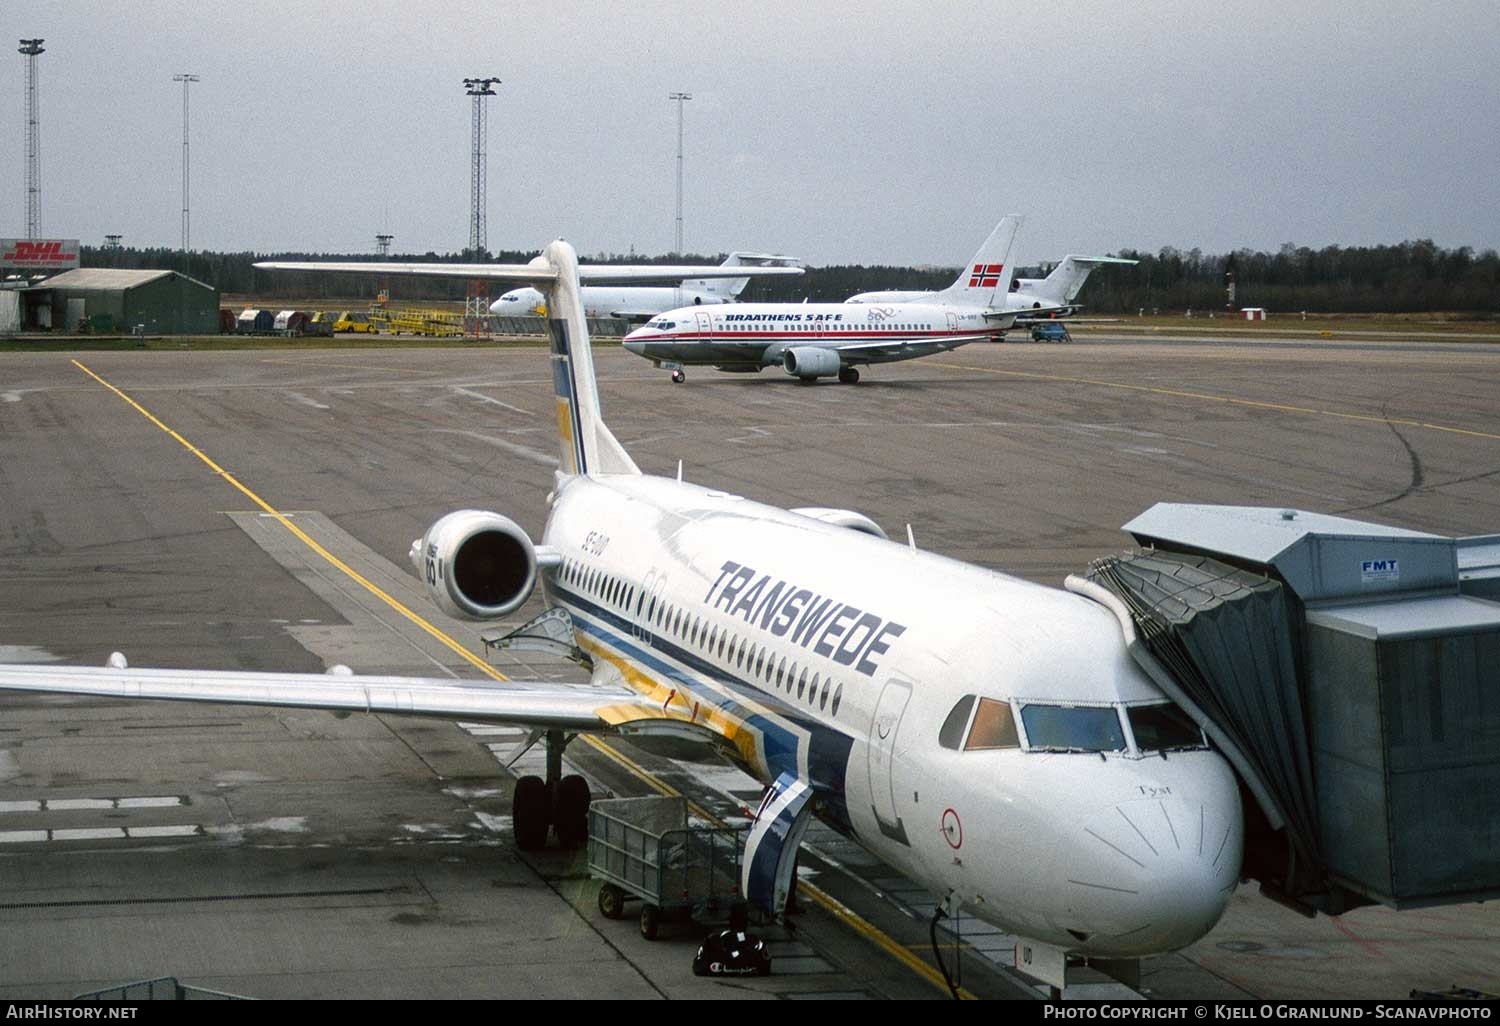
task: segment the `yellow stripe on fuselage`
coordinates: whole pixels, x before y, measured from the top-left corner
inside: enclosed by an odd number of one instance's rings
[[[584,634],[577,634],[577,638],[581,647],[592,655],[609,663],[619,671],[626,686],[658,703],[661,717],[703,725],[726,739],[734,748],[745,765],[755,767],[763,773],[766,769],[758,731],[733,715],[716,706],[700,701],[677,685],[659,680],[633,662],[606,647],[595,639]],[[613,725],[652,718],[634,706],[600,708],[597,712]],[[619,716],[618,720],[610,719],[610,715]]]

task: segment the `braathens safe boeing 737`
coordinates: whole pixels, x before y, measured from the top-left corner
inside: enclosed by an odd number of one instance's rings
[[[685,306],[703,306],[735,303],[749,282],[749,276],[719,279],[699,277],[683,280],[674,286],[585,286],[582,290],[586,316],[616,318],[634,322],[642,322],[663,311]],[[541,291],[531,286],[508,291],[488,307],[491,314],[510,316],[546,316],[546,307]],[[736,252],[729,255],[721,267],[763,267],[798,268],[781,273],[801,274],[801,262],[795,258],[778,255]]]
[[[539,586],[546,612],[510,636],[545,640],[593,668],[591,689],[540,682],[472,683],[401,677],[130,669],[114,658],[108,668],[0,665],[0,688],[444,717],[524,726],[546,737],[548,778],[521,777],[513,794],[514,834],[522,848],[542,845],[550,830],[576,844],[586,831],[587,782],[561,773],[563,748],[577,733],[685,738],[716,748],[768,788],[747,840],[741,885],[748,900],[773,913],[783,909],[802,832],[814,813],[938,896],[949,913],[961,909],[1058,952],[1126,958],[1190,945],[1216,924],[1237,882],[1242,852],[1242,813],[1233,771],[1128,655],[1122,628],[1108,608],[1078,594],[1045,587],[888,540],[871,520],[850,510],[774,508],[710,486],[643,474],[602,418],[573,247],[557,240],[529,265],[505,269],[509,279],[534,284],[546,294],[560,461],[543,536],[536,541],[498,511],[460,510],[440,517],[412,547],[411,558],[439,607],[481,621],[512,615]]]
[[[626,336],[624,347],[671,371],[674,383],[685,381],[684,366],[705,364],[727,372],[758,372],[767,366],[781,366],[786,372],[805,381],[834,376],[845,384],[859,381],[859,365],[906,360],[949,350],[973,341],[1001,339],[1016,317],[1003,310],[1013,272],[1007,261],[1021,218],[1008,216],[1001,221],[952,286],[916,302],[851,307],[843,303],[796,304],[780,303],[747,304],[707,310],[687,306],[661,314]]]

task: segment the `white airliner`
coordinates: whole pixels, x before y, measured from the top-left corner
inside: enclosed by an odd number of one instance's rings
[[[351,675],[341,666],[329,675],[129,669],[117,658],[106,668],[0,665],[0,688],[105,696],[320,708],[494,721],[545,733],[550,779],[522,777],[513,795],[515,835],[523,848],[544,844],[550,827],[564,843],[577,843],[585,831],[588,785],[561,772],[561,749],[577,733],[668,736],[713,746],[768,787],[743,860],[743,893],[763,909],[782,910],[799,841],[814,812],[945,901],[1057,953],[1126,958],[1190,945],[1215,925],[1237,883],[1242,853],[1241,807],[1232,769],[1132,660],[1112,611],[1078,594],[1045,587],[888,540],[871,520],[850,510],[776,508],[706,485],[643,474],[602,419],[573,248],[557,240],[529,265],[505,268],[505,276],[541,287],[547,299],[560,458],[544,534],[536,541],[501,513],[465,509],[442,516],[412,546],[412,559],[438,606],[483,621],[508,617],[540,586],[547,611],[512,636],[549,639],[593,668],[590,689],[535,682],[454,684],[440,679]]]
[[[680,281],[676,286],[585,286],[582,291],[587,316],[617,318],[640,323],[663,311],[685,306],[703,306],[735,303],[751,279],[747,276],[730,278],[693,278]],[[512,316],[546,316],[546,307],[541,291],[531,286],[508,291],[489,306],[489,313]],[[720,266],[798,268],[784,273],[801,275],[801,260],[780,255],[734,252]]]
[[[1079,309],[1074,301],[1091,272],[1103,264],[1137,264],[1137,260],[1111,257],[1091,257],[1068,254],[1044,279],[1021,278],[1015,279],[1015,287],[1006,298],[1005,309],[1018,311],[1018,321],[1069,316]],[[860,293],[844,301],[851,304],[905,302],[921,302],[930,300],[937,293],[905,290]]]
[[[708,310],[686,307],[662,313],[625,337],[625,348],[672,372],[672,381],[682,383],[687,365],[707,365],[726,372],[756,372],[774,365],[805,381],[834,376],[842,383],[858,382],[860,365],[905,360],[947,351],[970,342],[1001,339],[1017,318],[1003,308],[1013,273],[1008,258],[1021,218],[1003,218],[952,286],[940,292],[923,294],[921,301],[851,306],[844,303],[795,304],[779,303],[747,304]]]

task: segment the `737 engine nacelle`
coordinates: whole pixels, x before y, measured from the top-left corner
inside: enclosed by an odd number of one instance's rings
[[[786,372],[805,380],[837,375],[842,365],[838,353],[830,349],[815,347],[795,347],[785,350],[782,356],[782,363]]]
[[[538,572],[537,552],[527,533],[507,517],[488,511],[462,510],[444,515],[413,543],[409,557],[438,607],[451,615],[474,620],[491,620],[506,616],[523,605],[535,588]]]

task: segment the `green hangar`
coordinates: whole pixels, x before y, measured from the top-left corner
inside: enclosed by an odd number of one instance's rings
[[[83,331],[115,333],[170,334],[216,334],[219,329],[219,294],[216,288],[174,271],[90,268],[79,268],[62,272],[23,292],[22,329],[48,329],[68,333]]]

